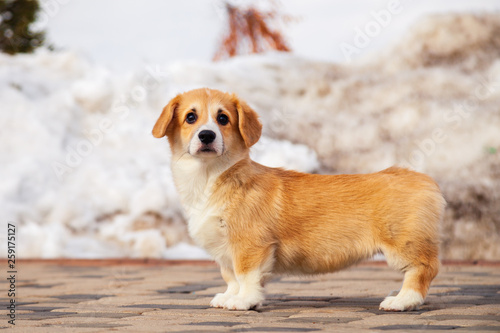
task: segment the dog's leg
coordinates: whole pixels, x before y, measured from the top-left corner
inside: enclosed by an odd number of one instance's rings
[[[231,310],[248,310],[256,307],[260,305],[264,299],[264,284],[266,279],[270,276],[274,262],[274,251],[269,249],[260,251],[239,251],[245,254],[235,258],[235,271],[237,280],[239,284],[239,290],[238,294],[231,297],[224,303],[224,308]],[[255,261],[255,258],[259,258],[259,261]]]
[[[221,267],[221,274],[224,280],[227,284],[227,290],[223,293],[217,293],[210,303],[210,307],[224,307],[224,303],[231,297],[239,293],[239,284],[237,279],[232,268]]]
[[[423,304],[431,283],[438,272],[440,264],[438,257],[439,251],[439,224],[442,218],[444,207],[444,200],[437,191],[433,197],[429,197],[423,206],[419,207],[414,214],[399,223],[390,220],[386,225],[386,229],[382,230],[383,234],[380,238],[386,240],[379,246],[386,257],[389,265],[405,273],[402,288],[396,296],[388,296],[380,305],[380,310],[391,311],[408,311],[417,309]]]
[[[417,265],[419,266],[409,268],[405,273],[403,285],[397,296],[388,296],[380,305],[380,310],[391,311],[408,311],[418,309],[419,306],[423,304],[431,282],[437,274],[439,266],[439,261],[436,259],[427,265]]]
[[[247,273],[237,274],[236,276],[240,285],[240,289],[237,295],[230,297],[224,304],[224,308],[231,310],[248,310],[261,304],[264,299],[264,289],[261,283],[262,277],[262,271],[258,268]]]

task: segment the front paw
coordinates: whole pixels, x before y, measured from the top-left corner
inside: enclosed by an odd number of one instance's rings
[[[424,299],[419,292],[411,290],[401,291],[397,296],[390,296],[386,297],[384,301],[380,305],[380,310],[389,311],[409,311],[418,309],[418,307],[424,303]]]
[[[236,295],[231,297],[224,303],[223,307],[229,310],[247,310],[258,307],[260,305],[261,305],[262,300],[260,299],[252,299],[248,297],[238,296],[240,295]]]
[[[225,293],[217,293],[213,299],[211,300],[210,305],[212,307],[218,308],[222,308],[224,307],[224,303],[232,296]]]

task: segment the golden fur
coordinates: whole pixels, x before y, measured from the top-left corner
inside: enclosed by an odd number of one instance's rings
[[[167,136],[172,152],[172,169],[176,185],[189,218],[189,230],[192,237],[214,257],[221,267],[222,276],[228,284],[228,290],[212,299],[211,306],[242,310],[258,306],[263,300],[263,285],[271,273],[322,273],[336,271],[382,251],[391,266],[405,273],[404,283],[398,295],[387,297],[381,305],[381,309],[392,311],[412,310],[422,304],[432,280],[438,271],[439,224],[442,218],[445,202],[436,183],[427,175],[394,167],[376,173],[360,175],[314,175],[263,166],[249,159],[249,148],[258,141],[262,127],[255,112],[236,96],[210,89],[198,89],[175,96],[164,109],[153,130],[154,137]],[[207,146],[200,141],[200,132],[208,129],[217,135],[215,141]],[[194,123],[187,123],[186,116],[195,112],[197,118]],[[227,116],[228,124],[219,123],[219,114]]]

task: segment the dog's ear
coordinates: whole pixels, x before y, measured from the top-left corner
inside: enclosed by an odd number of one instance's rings
[[[164,108],[152,131],[153,136],[157,138],[161,138],[166,135],[167,129],[172,120],[174,116],[175,111],[178,106],[180,101],[181,95],[178,95],[172,99]]]
[[[258,118],[258,114],[243,101],[238,99],[235,95],[233,95],[238,115],[238,124],[240,133],[244,141],[247,148],[249,148],[255,144],[259,139],[261,135],[262,129],[262,125]]]

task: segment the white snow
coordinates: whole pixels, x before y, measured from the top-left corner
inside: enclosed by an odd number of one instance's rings
[[[112,74],[103,67],[93,65],[74,52],[49,52],[40,50],[32,55],[19,55],[14,57],[0,54],[0,97],[2,104],[0,120],[3,125],[0,141],[2,185],[0,189],[0,209],[3,213],[5,224],[12,221],[18,228],[18,252],[21,257],[106,257],[207,258],[205,253],[188,246],[183,215],[171,177],[169,166],[169,149],[166,140],[157,140],[151,134],[152,128],[163,107],[174,94],[195,86],[175,83],[171,78],[169,67],[143,69],[121,75]],[[262,164],[311,172],[320,167],[316,154],[304,145],[263,137],[251,155]],[[183,73],[188,77],[199,74],[186,68]]]
[[[341,41],[352,41],[355,27],[362,27],[371,20],[370,11],[385,8],[389,1],[366,2],[358,1],[338,11],[341,25],[330,25],[338,3],[322,0],[313,2],[289,1],[290,13],[302,12],[306,19],[290,34],[298,52],[288,55],[270,53],[262,56],[245,56],[218,63],[208,62],[217,31],[211,14],[220,10],[217,6],[207,9],[204,1],[185,2],[176,9],[196,7],[189,25],[179,36],[171,26],[160,28],[158,16],[175,25],[185,17],[172,11],[166,16],[161,11],[164,1],[152,1],[149,6],[136,5],[136,1],[124,1],[123,10],[152,18],[131,32],[129,27],[118,36],[108,35],[121,29],[102,29],[116,4],[107,0],[101,1],[103,11],[90,26],[88,16],[96,2],[51,0],[59,3],[47,20],[50,37],[69,48],[52,52],[40,50],[34,54],[11,56],[0,54],[0,206],[4,231],[11,222],[17,226],[17,244],[19,257],[65,257],[88,258],[120,257],[207,258],[206,253],[193,245],[187,235],[184,218],[171,177],[167,141],[152,138],[151,130],[162,108],[176,93],[203,86],[235,92],[258,111],[264,124],[264,136],[252,151],[252,157],[260,163],[308,172],[373,172],[394,164],[406,164],[437,179],[451,205],[444,225],[443,248],[448,259],[498,258],[500,251],[497,229],[500,194],[499,161],[500,129],[500,64],[496,34],[500,26],[498,15],[445,15],[427,18],[409,31],[405,28],[420,15],[429,12],[429,1],[404,3],[406,9],[347,66],[337,47]],[[435,10],[444,12],[450,9],[489,10],[499,7],[497,3],[485,1],[456,1],[437,5]],[[399,34],[401,41],[389,47],[384,41]],[[384,51],[369,58],[361,57],[374,49]],[[6,239],[3,231],[0,235],[0,248],[6,248]],[[131,22],[125,15],[119,17],[120,26]],[[200,39],[197,31],[204,31],[208,37]],[[338,59],[340,64],[320,61]]]

